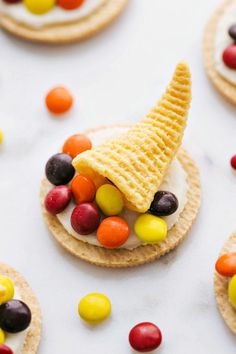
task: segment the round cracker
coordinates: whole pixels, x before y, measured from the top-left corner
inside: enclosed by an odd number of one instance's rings
[[[224,13],[226,8],[231,5],[234,0],[226,0],[216,11],[211,18],[207,25],[205,29],[204,37],[203,50],[204,64],[209,78],[213,84],[220,93],[222,95],[231,103],[236,105],[236,85],[234,85],[227,80],[222,77],[217,71],[215,67],[215,57],[214,59],[215,51],[215,35],[218,23],[221,17]]]
[[[33,42],[37,42],[55,44],[59,44],[76,42],[86,38],[90,37],[105,28],[115,20],[125,7],[129,0],[106,0],[105,3],[100,6],[88,15],[76,21],[60,24],[47,26],[40,28],[33,28],[22,23],[18,22],[6,15],[0,13],[0,26],[5,30],[19,37]]]
[[[7,276],[12,280],[15,286],[19,289],[21,296],[22,300],[28,305],[31,310],[32,314],[32,320],[29,328],[28,329],[23,348],[22,349],[21,354],[35,354],[38,349],[41,336],[41,313],[39,304],[37,299],[35,295],[30,287],[22,275],[20,274],[14,269],[6,264],[0,263],[0,274]]]
[[[220,275],[216,272],[215,271],[214,283],[215,291],[215,295],[218,307],[219,310],[225,322],[230,329],[235,335],[236,333],[236,311],[231,304],[228,297],[228,278]],[[231,252],[236,252],[236,232],[230,236],[230,237],[225,244],[222,250],[221,251],[220,255]]]
[[[44,218],[49,229],[52,234],[62,247],[75,256],[80,258],[92,264],[103,267],[118,268],[132,267],[152,262],[177,247],[188,233],[197,215],[200,206],[201,192],[199,171],[195,163],[189,155],[186,150],[181,148],[178,154],[178,159],[186,172],[188,184],[187,203],[177,222],[168,233],[166,240],[157,244],[140,246],[132,250],[124,249],[117,249],[111,250],[101,247],[92,245],[76,239],[67,232],[59,221],[56,216],[51,215],[47,213],[44,207],[44,200],[50,184],[45,177],[42,181],[40,195],[42,211]],[[105,126],[84,132],[87,133],[105,128]]]

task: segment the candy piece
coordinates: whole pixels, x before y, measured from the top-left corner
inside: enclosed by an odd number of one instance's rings
[[[186,63],[180,63],[177,67],[169,87],[159,102],[145,118],[126,133],[114,139],[110,139],[97,147],[78,155],[73,161],[74,167],[82,174],[96,174],[104,176],[108,179],[119,189],[126,199],[126,205],[131,209],[141,212],[145,212],[148,210],[156,192],[162,182],[164,176],[179,148],[181,144],[191,98],[191,82],[189,69]]]
[[[227,277],[233,277],[236,273],[236,253],[229,253],[221,256],[217,261],[215,267],[216,271],[221,275]]]
[[[232,25],[229,29],[228,32],[231,38],[236,41],[236,24]]]
[[[162,219],[156,216],[149,214],[143,214],[138,217],[135,222],[134,228],[135,232],[139,239],[145,243],[156,243],[165,240],[165,239],[167,235],[167,226],[166,222]]]
[[[0,345],[0,354],[13,354],[13,352],[8,346],[4,345]]]
[[[236,275],[234,275],[231,279],[229,283],[228,289],[228,293],[229,299],[233,307],[236,309]]]
[[[22,331],[29,327],[29,326],[31,322],[31,312],[29,308],[24,302],[17,300],[10,300],[10,301],[3,303],[0,307],[0,327],[5,331],[9,333],[17,333]]]
[[[87,322],[91,324],[97,324],[105,320],[110,315],[111,311],[111,303],[109,299],[104,295],[99,293],[90,293],[81,299],[81,300],[78,307],[78,312],[81,318]]]
[[[58,5],[64,9],[67,10],[72,10],[77,8],[81,6],[84,2],[84,0],[58,0]]]
[[[120,217],[118,217],[112,216],[114,217],[109,217],[103,220],[100,225],[97,231],[97,236],[98,240],[104,247],[109,248],[116,248],[121,246],[126,242],[128,238],[130,233],[129,226],[125,220]]]
[[[82,176],[83,175],[78,175],[73,178],[73,179],[71,183],[71,187],[74,198],[76,203],[79,204],[86,202],[91,202],[94,200],[96,192],[96,188],[92,180],[88,177]]]
[[[53,184],[56,185],[63,185],[69,183],[73,177],[75,173],[74,167],[71,165],[72,160],[70,156],[66,154],[62,153],[58,153],[54,155],[53,155],[48,161],[46,165],[45,171],[47,179]]]
[[[0,327],[0,345],[4,343],[5,341],[5,336],[4,332]]]
[[[232,168],[236,170],[236,155],[234,155],[231,159],[231,164]]]
[[[160,191],[155,194],[154,199],[151,205],[150,210],[151,213],[158,216],[167,216],[173,214],[178,208],[179,203],[176,197],[173,193],[165,191]]]
[[[124,203],[122,195],[118,189],[114,186],[110,184],[105,184],[100,187],[97,191],[96,196],[96,202],[104,214],[108,216],[111,216],[120,214],[124,206]]]
[[[69,155],[73,158],[74,158],[79,154],[87,150],[90,150],[92,147],[92,143],[90,139],[85,135],[81,134],[77,134],[73,135],[66,140],[63,146],[63,152]]]
[[[51,191],[50,190],[46,196],[44,204],[47,211],[52,214],[55,215],[62,212],[68,205],[69,204],[71,199],[72,193],[71,189],[68,186],[64,185],[62,186],[58,186],[54,187]]]
[[[0,276],[0,305],[5,302],[6,302],[10,300],[14,297],[14,286],[12,282],[7,276],[1,275]]]
[[[71,218],[71,224],[74,230],[81,235],[86,235],[90,234],[95,231],[98,227],[100,222],[100,215],[97,206],[93,203],[84,203],[75,207],[72,213]]]
[[[222,58],[224,62],[225,65],[231,69],[236,69],[236,45],[234,44],[229,46],[224,50]]]
[[[129,334],[129,341],[132,348],[139,352],[149,352],[154,350],[158,348],[160,345],[162,341],[162,334],[160,330],[155,324],[148,322],[143,322],[138,324],[132,328]]]
[[[2,131],[0,128],[0,144],[2,144],[4,139],[4,136]]]
[[[46,13],[50,11],[55,5],[56,4],[56,0],[23,0],[23,2],[26,8],[32,13],[37,15],[41,15]]]
[[[73,98],[70,92],[66,88],[62,87],[56,87],[53,89],[47,94],[46,99],[46,104],[49,111],[54,114],[59,115],[64,113],[68,111],[72,106],[73,102]]]
[[[9,4],[13,4],[21,2],[23,0],[4,0],[2,1]]]

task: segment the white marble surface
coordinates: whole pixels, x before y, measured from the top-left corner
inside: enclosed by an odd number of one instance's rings
[[[229,105],[213,90],[204,73],[201,55],[201,44],[203,26],[219,1],[159,0],[130,0],[130,4],[121,18],[110,28],[96,37],[80,44],[60,48],[35,45],[23,42],[0,32],[0,127],[5,131],[5,143],[0,152],[0,213],[1,217],[0,230],[1,237],[0,260],[9,263],[24,274],[37,294],[42,306],[43,318],[43,334],[39,354],[65,353],[98,354],[132,354],[127,341],[128,330],[137,322],[145,320],[156,322],[163,331],[164,341],[158,353],[167,354],[201,353],[228,354],[235,353],[236,338],[227,329],[217,311],[214,298],[212,277],[216,258],[224,241],[236,227],[235,209],[236,201],[236,176],[229,166],[229,159],[236,151],[235,137],[236,127],[235,108]],[[155,263],[134,269],[118,270],[100,269],[78,260],[64,252],[49,235],[41,216],[38,197],[40,180],[47,158],[57,150],[64,138],[78,130],[99,125],[139,119],[153,104],[170,78],[175,63],[183,57],[189,61],[193,74],[193,102],[184,142],[200,166],[203,186],[203,199],[201,211],[197,222],[186,240],[177,250]],[[109,296],[113,304],[113,315],[107,322],[96,328],[90,328],[83,324],[77,316],[77,303],[82,296],[91,291],[101,291]],[[76,95],[76,106],[66,118],[54,119],[44,109],[43,100],[45,92],[58,82],[68,85]]]

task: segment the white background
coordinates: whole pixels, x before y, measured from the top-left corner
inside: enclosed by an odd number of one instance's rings
[[[202,37],[204,25],[215,8],[220,2],[216,0],[177,0],[130,0],[130,4],[117,22],[96,37],[82,43],[69,46],[51,47],[27,43],[1,32],[0,37],[0,126],[5,134],[5,144],[0,150],[0,260],[9,263],[23,274],[37,294],[41,304],[43,317],[43,333],[39,353],[122,354],[132,353],[127,340],[128,333],[131,327],[141,321],[154,321],[163,330],[164,342],[158,352],[162,354],[208,353],[223,354],[235,354],[236,339],[228,330],[217,311],[213,291],[213,278],[214,264],[221,246],[236,226],[236,177],[229,165],[229,159],[236,151],[236,131],[235,108],[226,103],[208,82],[203,68],[202,57]],[[183,58],[189,61],[193,76],[193,102],[185,138],[185,144],[200,166],[203,186],[203,198],[201,211],[195,225],[185,241],[177,250],[155,263],[137,268],[125,270],[101,269],[83,262],[69,255],[60,248],[49,234],[42,218],[39,203],[39,186],[46,160],[58,150],[66,137],[85,128],[131,120],[136,121],[143,116],[159,97],[170,78],[176,62]],[[93,329],[83,324],[77,315],[77,303],[86,292],[99,291],[109,295],[113,305],[112,318]],[[66,118],[55,119],[46,112],[43,101],[46,91],[56,84],[68,85],[76,97],[76,105]]]

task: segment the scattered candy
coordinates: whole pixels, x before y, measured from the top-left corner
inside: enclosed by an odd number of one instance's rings
[[[79,154],[87,150],[89,150],[92,148],[92,144],[90,139],[85,135],[81,134],[77,134],[73,135],[66,140],[63,146],[63,152],[69,155],[73,158],[74,158]]]
[[[72,159],[69,155],[62,153],[58,153],[54,155],[48,160],[48,161],[46,165],[45,171],[47,179],[53,184],[56,185],[63,185],[69,183],[73,177],[75,173],[75,169],[72,165]]]
[[[150,207],[150,212],[155,215],[158,216],[167,216],[172,214],[175,213],[178,208],[178,200],[174,194],[170,192],[164,191],[160,191],[155,194],[154,199]]]
[[[236,170],[236,155],[234,155],[231,159],[231,164],[232,168]]]
[[[8,346],[4,345],[0,345],[0,354],[13,354],[13,352]]]
[[[222,255],[217,261],[215,267],[217,272],[221,275],[227,277],[233,277],[236,273],[236,253],[227,253],[229,254]]]
[[[84,0],[58,0],[58,5],[63,8],[67,10],[72,10],[77,8],[81,6],[84,2]]]
[[[71,224],[74,230],[78,233],[82,235],[86,235],[90,234],[95,231],[98,227],[100,222],[100,215],[97,207],[96,204],[92,203],[82,203],[74,208],[74,209],[71,216]]]
[[[10,300],[14,297],[14,286],[12,282],[7,276],[1,275],[0,276],[0,305],[5,302],[6,302]]]
[[[4,137],[2,130],[0,128],[0,145],[3,143]]]
[[[236,69],[236,44],[232,44],[225,49],[223,53],[223,57],[222,57],[225,64],[225,65],[231,69]]]
[[[17,3],[23,1],[21,0],[3,0],[3,2],[11,4]]]
[[[17,333],[22,331],[26,329],[30,325],[31,319],[31,312],[29,308],[24,302],[17,300],[10,300],[10,301],[3,303],[0,307],[0,327],[5,331],[9,333]]]
[[[104,214],[108,216],[111,216],[120,214],[124,206],[124,203],[122,195],[118,189],[114,186],[110,184],[104,184],[97,190],[96,197],[96,202]]]
[[[109,299],[104,295],[99,293],[91,293],[82,298],[79,304],[78,309],[79,314],[82,319],[91,324],[97,324],[105,320],[110,315],[111,311],[111,303]]]
[[[66,88],[62,87],[56,87],[53,89],[47,94],[46,99],[46,104],[49,111],[54,114],[59,115],[64,113],[68,111],[72,106],[73,102],[73,98],[71,94]],[[43,0],[37,0],[41,2]],[[43,1],[47,1],[49,0],[45,0]]]
[[[115,217],[109,217],[103,220],[100,225],[97,231],[97,236],[98,240],[104,247],[109,248],[115,248],[119,247],[124,244],[127,240],[129,236],[130,232],[128,223],[123,219],[121,217],[117,217],[113,216]]]
[[[54,215],[60,213],[67,207],[70,202],[72,196],[72,192],[70,188],[65,185],[61,185],[63,186],[58,186],[54,187],[51,191],[49,191],[45,199],[44,206],[45,204],[45,209],[50,213]]]
[[[229,299],[233,307],[236,309],[236,275],[234,275],[231,279],[229,283],[228,289],[228,293]]]
[[[5,340],[5,336],[4,332],[0,327],[0,345],[3,344],[4,344]]]
[[[162,341],[162,334],[160,330],[155,324],[148,322],[143,322],[136,325],[136,326],[132,328],[129,334],[129,342],[133,349],[140,352],[149,352],[154,350],[158,348],[160,345]]]
[[[149,214],[144,214],[139,216],[138,216],[135,222],[134,229],[136,234],[139,238],[139,239],[145,243],[154,243],[162,241],[166,238],[167,234],[167,226],[166,222],[162,219],[156,216]]]
[[[232,25],[229,29],[228,32],[231,38],[236,41],[236,24]]]
[[[32,13],[37,15],[41,15],[46,13],[50,11],[55,5],[56,4],[56,0],[23,0],[23,2],[27,9]]]
[[[79,204],[86,202],[91,202],[94,200],[96,192],[96,188],[92,180],[88,177],[82,176],[83,175],[78,175],[73,178],[73,179],[71,183],[71,187],[74,198],[76,203]]]

